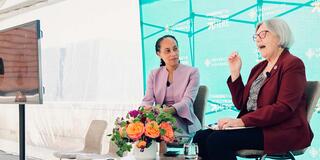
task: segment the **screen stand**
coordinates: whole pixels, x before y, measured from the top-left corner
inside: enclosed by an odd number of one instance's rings
[[[25,160],[25,104],[19,104],[19,151],[20,159],[18,160]]]

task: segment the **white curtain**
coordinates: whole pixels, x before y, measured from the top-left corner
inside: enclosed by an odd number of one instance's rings
[[[139,2],[130,0],[111,1],[99,0],[84,1],[74,0],[64,0],[64,1],[23,13],[0,21],[0,29],[20,24],[37,19],[40,20],[43,37],[41,41],[42,79],[45,90],[43,105],[26,105],[26,138],[28,146],[27,154],[42,158],[46,153],[40,149],[58,150],[81,149],[83,144],[84,136],[92,119],[102,119],[108,122],[107,134],[111,131],[116,116],[124,116],[128,110],[138,107],[143,94],[141,44],[139,14]],[[19,153],[17,145],[6,145],[9,141],[17,144],[18,140],[19,113],[17,105],[1,105],[0,120],[0,150]],[[43,159],[51,159],[47,157]]]

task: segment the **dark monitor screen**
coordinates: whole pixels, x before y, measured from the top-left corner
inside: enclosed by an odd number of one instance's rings
[[[40,21],[36,20],[31,22],[9,28],[0,31],[0,103],[13,104],[42,104],[42,93],[40,53]]]

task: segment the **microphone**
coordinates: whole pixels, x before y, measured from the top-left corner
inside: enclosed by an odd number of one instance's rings
[[[166,86],[169,87],[170,86],[170,82],[168,81],[167,80]]]
[[[266,72],[267,79],[268,78],[272,75],[271,74],[270,72]]]

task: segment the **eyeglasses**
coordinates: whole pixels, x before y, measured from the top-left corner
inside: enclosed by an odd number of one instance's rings
[[[261,31],[260,33],[256,34],[253,35],[253,41],[256,41],[257,37],[261,38],[259,39],[264,39],[266,36],[267,32],[270,32],[266,30]]]

